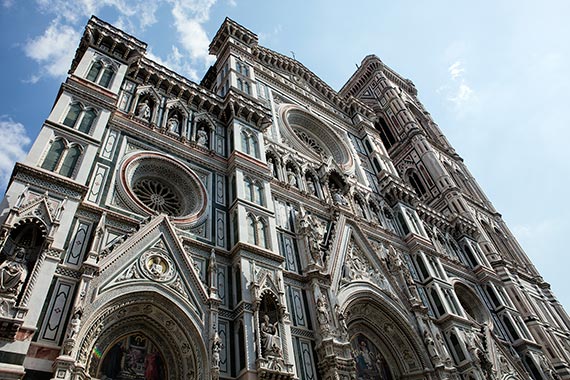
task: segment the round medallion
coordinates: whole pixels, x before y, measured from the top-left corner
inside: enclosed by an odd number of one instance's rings
[[[139,262],[142,271],[147,278],[160,282],[166,282],[172,279],[175,274],[175,269],[173,263],[170,258],[160,252],[152,250],[146,252],[140,257]]]
[[[169,156],[155,152],[138,152],[125,158],[120,168],[120,181],[117,181],[117,186],[122,198],[133,211],[149,214],[165,214],[171,217],[173,222],[187,224],[197,224],[205,219],[207,207],[207,193],[202,183],[196,174],[183,163]]]

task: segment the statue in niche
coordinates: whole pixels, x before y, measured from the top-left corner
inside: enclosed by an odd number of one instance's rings
[[[451,356],[443,339],[442,335],[438,332],[436,334],[436,339],[442,351],[444,358],[445,364],[449,366],[451,365]]]
[[[73,316],[70,322],[70,328],[67,337],[67,339],[75,339],[80,330],[82,313],[79,309],[73,315]]]
[[[7,257],[5,261],[0,266],[0,295],[5,295],[13,298],[17,296],[27,276],[28,272],[26,258],[26,248],[18,247],[11,256]]]
[[[348,202],[344,196],[338,188],[334,187],[332,187],[331,190],[334,203],[343,206],[347,206],[348,204]]]
[[[345,316],[344,315],[340,309],[340,307],[337,303],[334,308],[338,323],[338,332],[339,336],[343,339],[347,339],[348,337],[348,329]]]
[[[223,344],[221,340],[217,331],[216,330],[214,337],[212,345],[212,364],[213,368],[219,368],[220,360],[220,353],[223,347]]]
[[[151,113],[151,109],[147,98],[141,104],[140,102],[137,108],[136,116],[137,116],[147,121],[150,121]]]
[[[281,342],[280,338],[278,334],[278,322],[272,323],[271,324],[269,316],[266,313],[263,317],[263,320],[260,324],[261,338],[262,352],[265,357],[270,356],[281,356]]]
[[[306,177],[307,189],[308,193],[312,195],[317,196],[316,187],[312,176],[308,176]]]
[[[197,144],[200,146],[208,148],[208,133],[204,128],[203,126],[200,126],[197,132]]]
[[[329,330],[330,328],[330,321],[329,312],[325,298],[322,296],[317,299],[317,319],[320,325],[322,330]]]
[[[167,127],[168,131],[172,133],[179,134],[180,132],[180,124],[179,119],[177,114],[175,114],[167,120]]]
[[[436,348],[435,340],[433,338],[430,332],[426,329],[425,331],[424,329],[424,334],[423,338],[430,358],[434,364],[436,366],[440,364],[441,363],[440,356]]]
[[[298,183],[297,184],[297,179],[296,175],[289,166],[287,169],[287,176],[288,184],[292,186],[297,187]]]
[[[275,166],[273,158],[269,157],[267,161],[268,168],[271,173],[273,177],[277,178],[276,172],[275,170]]]
[[[298,222],[298,229],[299,233],[306,236],[310,255],[311,263],[323,266],[323,261],[321,249],[321,246],[324,241],[326,233],[326,228],[325,224],[319,221],[310,214],[304,214],[299,217]]]

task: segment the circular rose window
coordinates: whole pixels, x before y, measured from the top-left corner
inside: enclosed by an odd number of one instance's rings
[[[163,154],[152,152],[139,152],[125,159],[120,168],[120,178],[119,189],[128,205],[132,210],[155,214],[165,214],[172,217],[175,222],[188,223],[200,220],[205,214],[207,203],[207,195],[204,187],[199,179],[193,171],[181,162]]]

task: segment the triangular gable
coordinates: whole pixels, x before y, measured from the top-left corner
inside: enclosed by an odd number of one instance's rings
[[[53,201],[51,203],[53,204],[48,203],[49,197],[46,195],[42,196],[39,196],[28,203],[20,207],[18,211],[18,215],[20,218],[24,218],[28,216],[39,218],[43,221],[49,226],[53,224],[55,217],[61,205],[57,205],[57,202]]]
[[[336,265],[337,271],[334,276],[333,281],[337,290],[354,282],[367,282],[374,285],[392,298],[396,297],[392,284],[389,281],[384,268],[381,263],[381,253],[374,250],[360,232],[352,225],[346,225],[342,247],[344,248],[336,258]]]
[[[111,252],[99,261],[99,276],[94,280],[93,284],[96,289],[95,297],[102,297],[105,293],[118,288],[124,288],[124,292],[128,292],[130,287],[134,288],[143,285],[159,288],[187,303],[202,317],[203,313],[202,306],[208,301],[208,293],[197,272],[192,257],[184,251],[183,246],[167,216],[161,215],[156,217],[123,242],[113,248]]]

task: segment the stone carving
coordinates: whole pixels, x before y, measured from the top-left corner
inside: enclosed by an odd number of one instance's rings
[[[179,134],[180,132],[180,123],[177,115],[175,114],[167,120],[167,127],[168,131],[172,133]]]
[[[386,265],[391,272],[396,274],[399,278],[404,290],[406,295],[412,303],[419,303],[420,297],[416,287],[415,283],[408,267],[403,261],[400,253],[398,253],[392,245],[389,245],[386,256]]]
[[[366,257],[365,255],[355,243],[352,240],[348,247],[345,262],[343,280],[346,284],[354,280],[366,280],[373,283],[383,290],[387,292],[390,296],[394,296],[393,291],[387,280],[380,270],[374,267]]]
[[[439,353],[436,347],[435,341],[433,338],[431,333],[426,329],[424,332],[423,337],[424,343],[427,349],[428,354],[434,365],[434,366],[438,366],[441,365],[441,358]]]
[[[547,359],[543,353],[540,357],[540,368],[542,372],[546,377],[547,379],[552,380],[559,380],[560,378],[556,372],[552,365]]]
[[[296,174],[294,173],[290,167],[288,167],[287,170],[287,181],[289,185],[296,187],[298,186]]]
[[[349,205],[348,204],[348,202],[344,196],[339,189],[333,187],[332,190],[331,188],[333,202],[338,205],[345,206]]]
[[[136,117],[137,116],[147,121],[150,121],[151,113],[151,109],[147,98],[137,107]]]
[[[152,249],[142,254],[139,259],[140,266],[144,275],[152,280],[163,282],[173,279],[175,274],[175,269],[173,264],[169,258],[161,253],[160,251]]]
[[[219,372],[220,357],[220,353],[223,348],[223,344],[219,335],[217,331],[216,331],[214,335],[212,346],[212,366],[214,370],[214,371]]]
[[[343,340],[348,340],[348,328],[345,316],[344,315],[340,309],[340,307],[337,303],[334,308],[338,323],[338,330],[337,332],[339,337]]]
[[[281,349],[281,340],[278,334],[278,322],[271,323],[269,317],[266,313],[263,317],[263,320],[260,324],[261,337],[262,353],[264,357],[275,356],[280,358],[282,354]]]
[[[304,236],[306,241],[309,252],[310,263],[318,266],[323,266],[323,257],[322,246],[326,233],[326,227],[324,223],[318,220],[312,215],[302,211],[298,213],[297,220],[297,230],[300,235]]]
[[[320,326],[320,331],[327,333],[330,331],[330,316],[328,306],[324,296],[319,296],[316,303],[317,307],[317,320]]]
[[[200,146],[208,148],[208,134],[206,130],[205,131],[203,126],[200,126],[197,132],[197,144]]]
[[[0,265],[0,297],[15,298],[19,293],[28,273],[26,257],[26,249],[19,247],[14,250],[13,254],[9,256]]]

